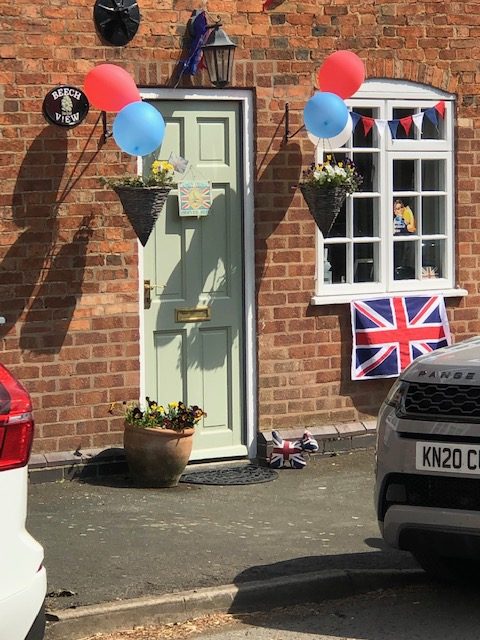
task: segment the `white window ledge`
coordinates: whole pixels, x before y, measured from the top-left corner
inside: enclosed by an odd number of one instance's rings
[[[378,298],[413,296],[429,296],[442,295],[445,297],[463,297],[468,295],[468,291],[461,288],[455,288],[457,289],[414,291],[398,291],[381,293],[363,294],[357,295],[350,293],[348,294],[313,296],[310,301],[311,305],[316,306],[338,304],[345,304],[355,300],[366,300]]]

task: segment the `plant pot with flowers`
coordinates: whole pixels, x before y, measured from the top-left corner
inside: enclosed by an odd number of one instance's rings
[[[353,161],[347,158],[343,161],[336,162],[333,156],[329,154],[323,163],[319,164],[314,163],[303,172],[299,187],[313,217],[322,234],[327,237],[338,215],[347,195],[359,190],[364,178],[359,174]]]
[[[170,192],[174,186],[174,168],[172,164],[163,160],[155,160],[151,165],[149,173],[144,176],[129,176],[121,178],[101,178],[101,182],[111,187],[119,196],[125,212],[134,230],[142,245],[145,246]]]
[[[188,406],[181,402],[172,402],[165,406],[160,405],[146,397],[146,406],[143,411],[136,403],[126,404],[125,417],[124,448],[130,472],[134,481],[141,486],[154,487],[173,487],[177,485],[191,455],[195,426],[206,413],[196,405]]]

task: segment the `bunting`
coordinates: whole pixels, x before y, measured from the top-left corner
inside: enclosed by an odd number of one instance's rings
[[[350,113],[353,123],[353,131],[361,121],[364,134],[367,136],[375,124],[380,136],[383,136],[385,130],[388,125],[392,138],[396,139],[398,132],[400,126],[408,136],[411,130],[413,124],[421,134],[424,118],[426,117],[436,128],[439,123],[439,118],[443,119],[445,115],[445,101],[442,100],[432,107],[425,110],[417,114],[399,119],[388,120],[380,119],[376,119],[353,112]]]

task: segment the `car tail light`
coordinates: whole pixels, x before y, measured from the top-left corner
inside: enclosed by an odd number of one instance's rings
[[[26,390],[3,365],[0,365],[0,471],[26,466],[29,458],[33,437],[34,425],[31,398]]]

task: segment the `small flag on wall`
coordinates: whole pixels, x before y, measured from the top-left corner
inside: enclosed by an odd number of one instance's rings
[[[450,333],[443,296],[411,296],[364,300],[351,302],[352,340],[352,355],[351,376],[352,380],[396,377],[417,357],[450,344]]]

